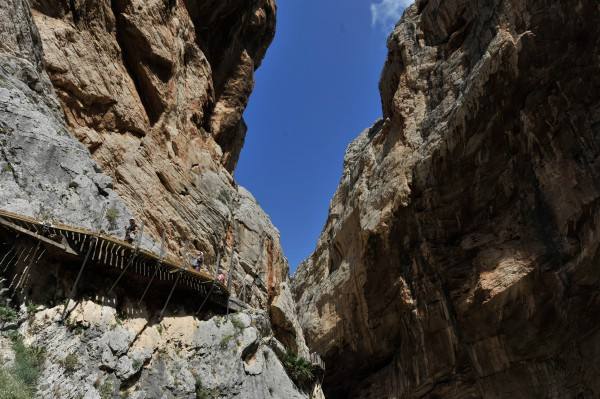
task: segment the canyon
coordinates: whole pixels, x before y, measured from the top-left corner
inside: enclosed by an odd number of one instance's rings
[[[290,278],[278,231],[250,193],[233,178],[247,130],[243,117],[258,69],[276,32],[275,0],[7,0],[0,8],[0,209],[52,225],[59,223],[121,239],[130,217],[143,224],[140,250],[184,260],[202,250],[209,273],[226,272],[232,297],[246,305],[236,313],[172,287],[168,276],[141,302],[144,285],[134,278],[111,288],[116,276],[94,265],[79,280],[76,261],[52,254],[13,259],[12,252],[40,247],[32,237],[0,228],[0,394],[55,398],[433,398],[597,398],[600,394],[599,268],[600,172],[600,2],[593,0],[418,0],[407,8],[388,39],[388,55],[380,79],[382,117],[347,147],[341,179],[315,250]],[[18,370],[25,354],[40,361],[36,386],[21,386],[9,370]],[[312,370],[308,383],[293,372],[293,366]],[[69,304],[69,289],[79,283],[77,297]]]

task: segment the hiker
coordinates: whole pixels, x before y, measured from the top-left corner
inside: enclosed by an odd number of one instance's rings
[[[137,235],[137,233],[138,227],[134,218],[130,218],[129,221],[129,226],[126,227],[125,234],[125,241],[132,245],[135,240]]]
[[[45,220],[42,225],[41,233],[42,235],[43,236],[56,241],[59,237],[60,235],[54,230],[54,226],[53,225],[49,220]]]
[[[198,255],[194,261],[193,266],[194,264],[194,268],[196,271],[200,271],[203,266],[204,260],[204,253],[201,251],[199,251]]]
[[[51,222],[47,220],[44,220],[42,224],[42,228],[41,230],[42,236],[50,238],[53,238],[54,234],[52,230],[51,231],[52,226]]]

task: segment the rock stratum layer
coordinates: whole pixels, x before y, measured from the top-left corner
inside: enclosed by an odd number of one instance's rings
[[[328,219],[314,254],[300,266],[293,283],[307,343],[322,355],[329,368],[324,384],[329,398],[593,398],[599,396],[600,324],[598,320],[600,190],[600,4],[596,1],[499,1],[419,0],[408,9],[388,40],[389,54],[380,83],[384,119],[360,135],[347,149],[342,180],[331,204]]]

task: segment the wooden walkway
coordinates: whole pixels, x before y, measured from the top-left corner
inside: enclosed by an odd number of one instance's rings
[[[134,273],[151,281],[177,282],[178,287],[185,287],[194,291],[203,297],[210,296],[209,301],[224,306],[228,304],[229,293],[226,286],[204,271],[196,271],[185,266],[183,262],[170,256],[159,257],[159,255],[141,248],[137,248],[122,240],[86,229],[60,224],[53,224],[49,226],[33,218],[0,210],[0,228],[11,231],[17,235],[26,235],[36,240],[43,245],[50,246],[62,251],[67,256],[84,257],[86,253],[90,252],[90,262],[115,269],[122,272],[127,268],[127,273]],[[232,311],[239,310],[241,304],[232,304]]]

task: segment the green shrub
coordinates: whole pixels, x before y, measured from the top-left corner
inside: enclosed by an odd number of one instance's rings
[[[3,322],[13,322],[17,320],[18,316],[17,312],[13,309],[9,307],[4,306],[0,306],[0,321]]]
[[[27,390],[22,388],[21,384],[15,377],[8,369],[0,368],[0,399],[32,399],[33,395]]]
[[[112,383],[108,380],[107,380],[100,386],[99,390],[99,394],[101,398],[102,399],[110,399],[112,398],[114,389]]]
[[[243,324],[237,317],[233,316],[232,318],[231,316],[231,322],[236,329],[236,330],[240,331],[244,329],[244,325]]]
[[[73,321],[67,318],[64,323],[68,330],[73,333],[77,335],[81,335],[87,328],[83,324],[79,322]]]
[[[221,340],[219,345],[222,350],[226,349],[228,347],[229,343],[234,337],[233,335],[225,335]]]
[[[38,307],[39,306],[31,302],[28,302],[26,306],[28,316],[30,316],[34,314],[37,311]]]
[[[117,222],[120,215],[119,211],[116,207],[112,207],[107,210],[106,214],[106,218],[109,223],[109,229],[114,230],[118,228]]]
[[[79,367],[79,361],[77,355],[73,354],[69,354],[62,360],[61,364],[64,368],[67,373],[67,374],[71,374],[76,371]]]
[[[15,355],[14,365],[10,368],[0,368],[0,399],[30,399],[34,397],[35,392],[38,379],[45,357],[45,353],[42,348],[25,346],[20,336],[12,335],[12,344]]]
[[[312,365],[309,361],[288,351],[282,360],[282,362],[290,378],[300,387],[307,387],[313,384],[316,378]]]
[[[195,389],[196,387],[196,399],[211,399],[219,397],[218,392],[216,389],[211,389],[203,387],[202,380],[198,377],[196,380]]]
[[[13,341],[13,349],[15,353],[15,360],[13,368],[13,371],[17,379],[21,381],[25,386],[34,391],[43,364],[45,359],[45,353],[43,348],[35,347],[26,347],[21,338],[22,337],[16,337]]]
[[[143,362],[138,359],[134,359],[132,363],[132,368],[137,371],[143,366]]]

